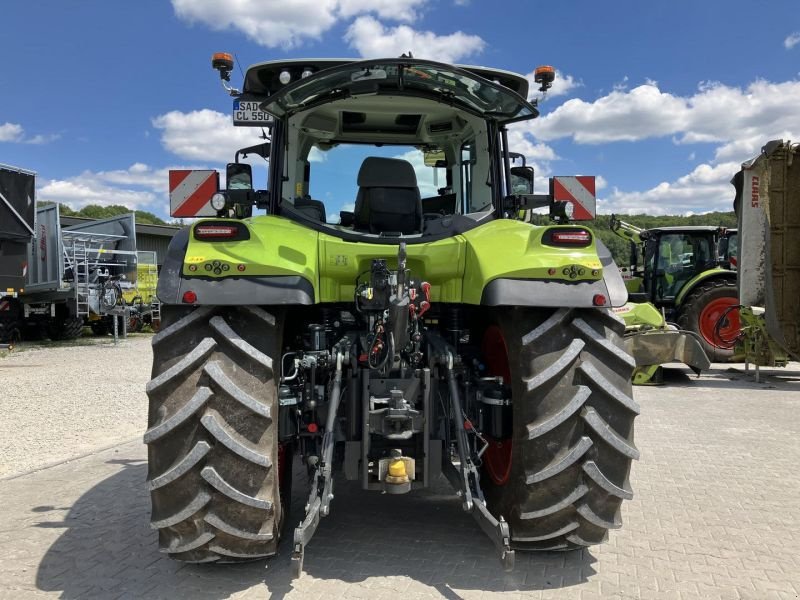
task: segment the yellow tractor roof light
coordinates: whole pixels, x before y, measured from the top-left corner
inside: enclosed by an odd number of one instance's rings
[[[555,79],[555,68],[548,65],[543,65],[536,68],[534,72],[534,82],[540,85],[539,91],[546,92],[552,85]]]

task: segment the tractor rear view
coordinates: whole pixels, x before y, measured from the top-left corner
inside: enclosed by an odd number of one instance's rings
[[[162,551],[188,562],[233,562],[275,555],[285,528],[293,460],[303,460],[308,472],[306,512],[291,519],[290,549],[296,574],[301,573],[305,549],[321,520],[334,509],[333,473],[368,491],[402,494],[430,486],[443,474],[496,547],[504,568],[512,568],[516,550],[569,550],[600,543],[621,524],[620,506],[633,495],[629,483],[630,462],[640,455],[633,441],[633,420],[640,410],[630,393],[633,361],[621,345],[624,325],[611,309],[626,302],[625,286],[608,250],[586,227],[568,222],[568,215],[593,215],[594,181],[585,177],[553,178],[549,194],[534,194],[532,167],[512,167],[507,126],[539,115],[523,76],[500,70],[449,65],[406,57],[365,61],[289,60],[257,64],[247,69],[242,92],[229,86],[232,58],[222,53],[212,59],[234,101],[234,123],[269,130],[269,141],[241,150],[227,169],[227,187],[220,190],[215,171],[179,171],[169,176],[174,216],[208,215],[174,237],[158,281],[163,326],[153,340],[154,358],[147,432],[152,519]],[[255,155],[269,161],[262,187],[239,155]],[[549,209],[554,223],[538,227],[521,218],[535,208]],[[543,92],[552,83],[553,69],[536,70]]]

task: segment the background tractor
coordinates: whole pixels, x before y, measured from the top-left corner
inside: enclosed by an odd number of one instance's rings
[[[738,299],[736,272],[732,268],[728,247],[734,249],[736,237],[733,232],[727,233],[723,228],[707,226],[662,227],[644,230],[612,216],[610,229],[631,243],[631,258],[626,281],[630,301],[634,303],[649,302],[663,312],[666,322],[676,323],[678,329],[687,331],[696,335],[708,357],[713,361],[727,361],[732,359],[739,330]]]
[[[567,215],[594,215],[593,177],[552,178],[549,194],[533,194],[533,168],[511,165],[507,126],[539,115],[525,77],[501,70],[450,65],[407,57],[370,60],[287,60],[255,64],[246,71],[242,92],[231,87],[232,56],[219,53],[212,62],[233,98],[233,123],[270,132],[264,143],[241,150],[227,169],[224,190],[215,171],[175,171],[170,174],[170,198],[173,216],[208,215],[174,237],[157,282],[163,325],[153,340],[154,364],[149,384],[148,485],[161,549],[177,559],[192,562],[235,562],[276,554],[287,516],[294,457],[303,460],[308,474],[304,514],[292,519],[291,553],[296,575],[301,572],[304,552],[319,523],[334,508],[333,472],[366,490],[400,495],[430,486],[443,474],[453,486],[462,504],[496,546],[504,568],[512,568],[516,550],[568,550],[600,543],[620,524],[620,504],[633,496],[628,479],[631,462],[640,455],[633,442],[633,422],[640,409],[630,394],[633,361],[621,344],[624,325],[611,309],[624,304],[628,293],[610,254],[586,227],[567,222]],[[264,158],[269,164],[259,190],[251,165],[238,162],[246,154]],[[536,208],[548,208],[555,222],[538,227],[520,218]],[[543,92],[551,85],[555,71],[549,66],[535,72]],[[352,202],[336,215],[330,208]]]

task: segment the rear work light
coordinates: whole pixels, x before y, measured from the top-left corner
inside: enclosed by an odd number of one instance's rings
[[[249,232],[247,227],[238,223],[222,222],[205,222],[195,226],[194,231],[194,235],[195,239],[205,241],[214,241],[218,240],[233,241],[249,239]]]
[[[552,229],[547,232],[543,239],[543,243],[553,246],[561,246],[582,247],[589,246],[592,241],[592,235],[587,229],[571,229]]]

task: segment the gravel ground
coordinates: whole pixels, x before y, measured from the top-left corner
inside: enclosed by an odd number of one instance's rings
[[[21,474],[58,462],[84,455],[100,448],[126,442],[141,436],[146,427],[147,415],[147,400],[144,389],[149,377],[151,361],[151,335],[137,334],[114,345],[112,339],[83,338],[75,342],[41,345],[24,344],[12,353],[0,357],[0,478]]]

